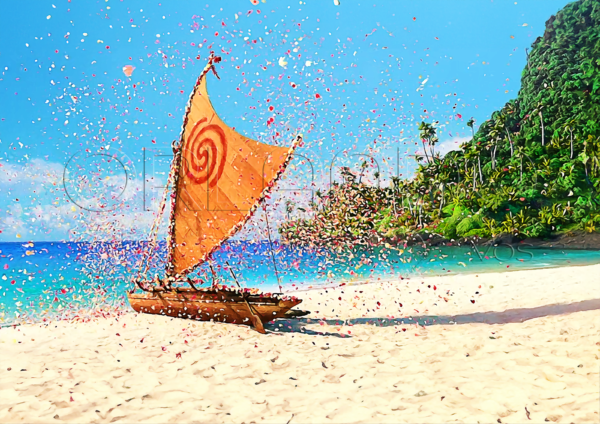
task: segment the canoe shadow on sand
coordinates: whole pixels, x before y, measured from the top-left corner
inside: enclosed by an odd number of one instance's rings
[[[493,324],[521,323],[531,319],[600,309],[600,299],[593,299],[566,304],[555,304],[532,308],[511,309],[499,312],[493,311],[450,316],[446,315],[437,316],[431,315],[397,318],[368,318],[332,319],[322,320],[315,318],[305,318],[285,320],[280,320],[265,325],[265,329],[275,333],[301,333],[311,335],[341,337],[352,337],[348,335],[342,335],[338,333],[322,332],[309,329],[305,325],[314,325],[322,322],[330,326],[349,325],[372,325],[382,327],[417,324],[423,326],[439,325],[466,324],[476,323]]]

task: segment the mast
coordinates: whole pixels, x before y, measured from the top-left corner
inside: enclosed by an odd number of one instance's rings
[[[174,273],[173,268],[174,236],[175,214],[175,209],[177,197],[176,195],[178,186],[179,176],[181,165],[181,150],[183,146],[188,119],[192,105],[193,99],[202,80],[208,72],[212,69],[216,76],[218,77],[214,68],[214,64],[218,63],[222,60],[219,56],[215,56],[211,51],[207,64],[198,78],[190,96],[186,107],[186,111],[178,144],[173,143],[173,147],[174,157],[172,165],[174,170],[174,177],[172,183],[173,187],[173,191],[171,195],[171,210],[169,220],[169,225],[167,239],[167,257],[166,272],[167,276],[173,276]]]

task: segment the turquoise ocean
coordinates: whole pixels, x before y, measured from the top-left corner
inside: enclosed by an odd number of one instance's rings
[[[219,283],[234,286],[228,263],[243,287],[254,287],[270,292],[287,292],[301,291],[316,287],[354,281],[395,279],[435,275],[498,272],[566,266],[590,265],[600,263],[600,251],[532,248],[526,245],[515,247],[506,245],[496,246],[409,247],[403,249],[395,247],[359,248],[338,251],[295,247],[274,243],[272,250],[268,242],[231,242],[224,245],[214,256],[213,263]],[[32,243],[0,243],[0,324],[4,325],[24,321],[35,321],[65,317],[65,311],[85,310],[110,305],[115,308],[128,309],[125,292],[132,288],[130,278],[137,274],[142,244],[134,242],[101,243],[36,242]],[[163,242],[157,248],[150,265],[148,276],[162,273],[166,250]],[[209,285],[213,278],[206,265],[195,274]]]

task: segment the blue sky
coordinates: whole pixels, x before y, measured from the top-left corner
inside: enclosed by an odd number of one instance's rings
[[[142,210],[144,188],[147,208],[155,209],[168,158],[170,142],[179,137],[187,97],[211,49],[224,58],[217,68],[221,80],[211,76],[208,85],[214,107],[225,122],[243,134],[273,144],[289,144],[294,133],[303,132],[307,144],[298,152],[313,162],[318,187],[327,186],[328,165],[334,155],[369,154],[378,160],[384,180],[397,171],[396,152],[401,154],[400,174],[410,175],[415,147],[417,122],[438,120],[442,151],[454,148],[470,134],[465,122],[472,116],[480,123],[517,94],[528,47],[543,33],[545,21],[569,2],[563,1],[422,0],[417,2],[341,0],[339,7],[331,0],[286,1],[232,0],[215,2],[107,0],[100,1],[34,0],[27,2],[0,2],[0,234],[1,241],[58,240],[90,237],[98,227],[107,234],[135,237],[145,233],[153,215]],[[299,157],[285,187],[298,188],[310,172]],[[130,79],[122,71],[127,64],[136,67]],[[146,151],[146,188],[142,180],[144,147]],[[99,193],[103,195],[102,208],[110,212],[97,213]]]

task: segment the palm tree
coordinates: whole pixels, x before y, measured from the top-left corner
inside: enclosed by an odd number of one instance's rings
[[[359,177],[358,184],[361,184],[361,181],[364,174],[364,172],[367,167],[367,162],[365,161],[363,161],[361,165],[361,171]]]
[[[584,145],[583,150],[579,155],[579,157],[584,166],[586,178],[589,182],[589,176],[587,164],[590,159],[595,156],[593,146],[594,142],[594,138],[592,135],[588,135],[587,141],[586,139],[583,144]],[[591,164],[591,170],[593,171],[594,166],[594,162],[592,159]]]
[[[483,185],[483,178],[481,172],[480,159],[480,155],[479,151],[476,146],[472,146],[472,147],[468,149],[465,153],[465,157],[466,161],[469,161],[474,158],[477,157],[479,168],[480,181]],[[476,186],[477,166],[477,165],[478,164],[474,164],[473,167],[473,188],[477,187]]]
[[[471,117],[467,123],[467,126],[471,128],[472,133],[472,137],[474,140],[474,127],[475,121],[473,117]]]
[[[492,148],[491,156],[492,162],[492,169],[496,169],[495,162],[496,152],[498,143],[501,139],[501,133],[502,127],[498,121],[496,121],[494,126],[489,133],[489,137],[491,138],[490,142],[487,146],[488,148]]]
[[[516,114],[517,112],[517,106],[514,102],[510,102],[506,105],[505,109],[507,114],[509,115]],[[511,137],[510,132],[506,126],[506,119],[507,121],[509,116],[505,115],[506,118],[504,126],[507,135],[510,143],[511,154],[511,158],[514,154],[514,144]]]
[[[433,128],[433,134],[431,138],[429,139],[429,143],[431,151],[432,161],[434,158],[434,147],[439,141],[439,140],[436,134],[436,130],[437,129]]]
[[[286,200],[285,205],[287,217],[288,222],[290,219],[290,214],[293,210],[294,206],[294,202],[293,202],[290,200]]]
[[[521,158],[520,159],[520,181],[522,181],[523,173],[523,158],[525,155],[525,148],[522,146],[518,146],[516,150],[517,150],[517,157]]]
[[[459,155],[457,151],[452,151],[443,157],[443,161],[444,165],[456,170],[458,182],[460,183],[461,179],[461,175],[460,162],[463,158],[463,155]],[[453,171],[450,175],[452,176],[451,178],[453,181]],[[445,164],[448,163],[448,165]]]
[[[488,145],[491,149],[491,155],[492,163],[491,161],[492,166],[492,170],[496,170],[496,153],[498,145],[498,141],[502,139],[498,138],[497,140],[491,140],[489,144]]]
[[[574,146],[573,133],[575,126],[576,122],[575,119],[570,119],[563,125],[563,129],[564,131],[568,131],[570,134],[570,159],[573,159],[574,151]]]
[[[477,148],[475,148],[477,155],[477,160],[479,173],[480,179],[481,184],[483,184],[483,177],[481,167],[481,151]]]
[[[423,121],[419,125],[418,130],[419,128],[419,135],[421,139],[423,145],[424,153],[427,159],[428,163],[430,162],[429,156],[427,154],[427,150],[425,142],[431,143],[431,139],[435,136],[435,130],[432,125]]]
[[[595,175],[594,171],[600,170],[600,163],[599,159],[600,155],[600,137],[593,137],[592,135],[588,135],[588,142],[587,146],[589,147],[590,151],[591,164],[590,171],[594,177]]]
[[[590,157],[588,156],[586,151],[584,151],[579,154],[580,161],[583,163],[585,172],[586,180],[588,179],[588,173],[587,162],[589,161]]]
[[[542,110],[544,106],[541,102],[539,102],[537,107],[534,111],[535,114],[537,112],[538,116],[539,114],[540,120],[542,140],[541,144],[542,144],[543,147],[545,144],[545,130],[544,126]]]
[[[512,139],[509,132],[507,127],[506,126],[507,119],[507,115],[500,113],[496,119],[496,125],[505,132],[508,138],[510,144],[511,158],[514,154],[514,151]]]

